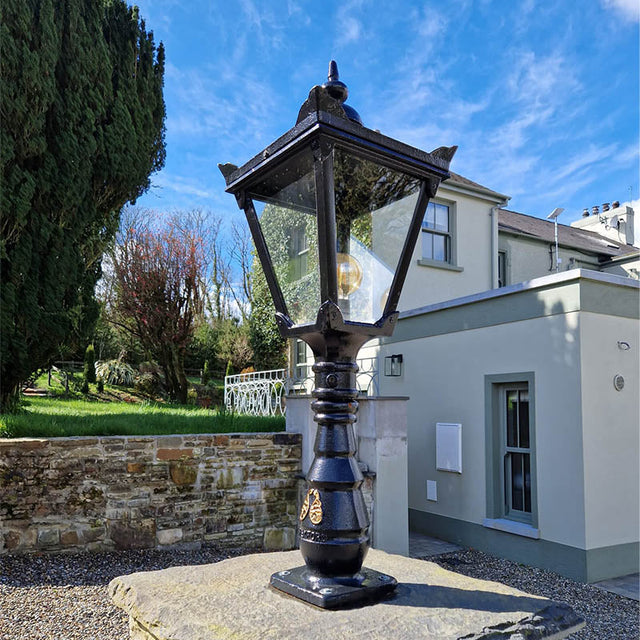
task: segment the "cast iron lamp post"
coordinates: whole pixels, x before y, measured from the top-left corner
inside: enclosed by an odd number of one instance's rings
[[[357,412],[356,359],[360,347],[373,337],[391,335],[398,315],[396,309],[429,198],[433,197],[441,181],[449,177],[448,167],[457,147],[440,147],[429,154],[366,128],[355,110],[344,103],[349,92],[339,79],[336,63],[331,61],[327,83],[312,88],[294,127],[243,166],[219,165],[229,191],[245,212],[276,311],[276,319],[282,336],[302,339],[313,349],[315,381],[312,406],[318,427],[314,450],[315,456],[306,478],[308,489],[300,514],[300,548],[306,565],[272,575],[271,586],[325,609],[377,601],[393,591],[398,582],[393,578],[362,566],[368,547],[368,520],[361,490],[362,476],[354,456],[356,447],[353,426]]]

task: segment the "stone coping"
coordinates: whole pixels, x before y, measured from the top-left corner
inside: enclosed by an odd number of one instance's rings
[[[303,564],[299,551],[247,555],[204,566],[179,567],[119,577],[110,582],[109,592],[114,603],[130,615],[131,638],[137,640],[253,640],[293,638],[308,640],[378,639],[493,640],[516,638],[560,640],[583,627],[585,622],[566,605],[528,594],[501,584],[475,579],[448,571],[432,563],[371,549],[364,566],[395,576],[400,583],[393,597],[381,603],[357,609],[331,611],[318,608],[280,593],[269,587],[270,576],[276,572]]]
[[[12,438],[0,438],[0,448],[7,448],[22,443],[63,443],[64,441],[75,442],[84,444],[89,443],[126,441],[128,442],[147,443],[155,441],[181,441],[186,439],[203,440],[209,440],[222,437],[237,439],[244,438],[251,439],[267,437],[288,433],[284,430],[279,431],[251,432],[226,432],[192,433],[137,435],[93,435],[59,436],[48,437],[40,436]]]
[[[466,305],[496,298],[501,298],[512,294],[572,283],[581,280],[588,280],[600,283],[636,289],[640,289],[640,282],[630,278],[613,274],[585,269],[573,269],[573,270],[551,274],[525,281],[460,297],[415,308],[400,312],[399,321],[437,311]]]
[[[410,400],[410,396],[384,396],[378,395],[376,396],[360,395],[356,398],[358,403],[367,402],[375,402],[398,401],[406,401]],[[296,399],[312,400],[315,397],[311,394],[300,394],[294,393],[286,396],[287,400]]]

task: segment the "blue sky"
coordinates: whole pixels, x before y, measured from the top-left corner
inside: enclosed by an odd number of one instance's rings
[[[167,160],[165,168],[152,177],[152,188],[137,204],[160,211],[201,208],[231,220],[241,218],[233,197],[224,193],[224,182],[217,168],[217,162],[243,163],[295,124],[298,110],[313,85],[325,82],[329,59],[335,59],[350,93],[348,102],[358,110],[366,126],[428,151],[443,145],[459,145],[451,170],[513,198],[508,208],[543,218],[556,207],[566,208],[559,221],[567,224],[581,216],[582,208],[613,201],[639,200],[639,0],[480,0],[418,1],[404,0],[279,0],[137,0],[140,11],[158,41],[164,41],[167,57],[165,80]]]

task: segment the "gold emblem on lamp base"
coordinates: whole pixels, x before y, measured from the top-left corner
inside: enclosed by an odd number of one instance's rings
[[[304,500],[299,518],[302,522],[309,513],[309,518],[313,525],[317,525],[321,523],[323,517],[322,506],[319,493],[317,489],[309,489]],[[310,498],[313,494],[313,500],[310,505]]]

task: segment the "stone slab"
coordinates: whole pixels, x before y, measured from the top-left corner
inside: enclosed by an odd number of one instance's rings
[[[131,638],[137,640],[253,640],[299,638],[304,640],[383,639],[473,640],[540,639],[559,640],[583,627],[585,623],[566,605],[528,594],[501,584],[474,579],[445,570],[433,563],[371,549],[366,559],[365,566],[394,576],[400,583],[392,597],[380,603],[361,608],[335,611],[321,609],[282,594],[268,585],[272,573],[302,565],[300,551],[256,554],[231,559],[208,565],[170,568],[160,571],[139,573],[115,578],[108,586],[112,601],[130,615]]]

